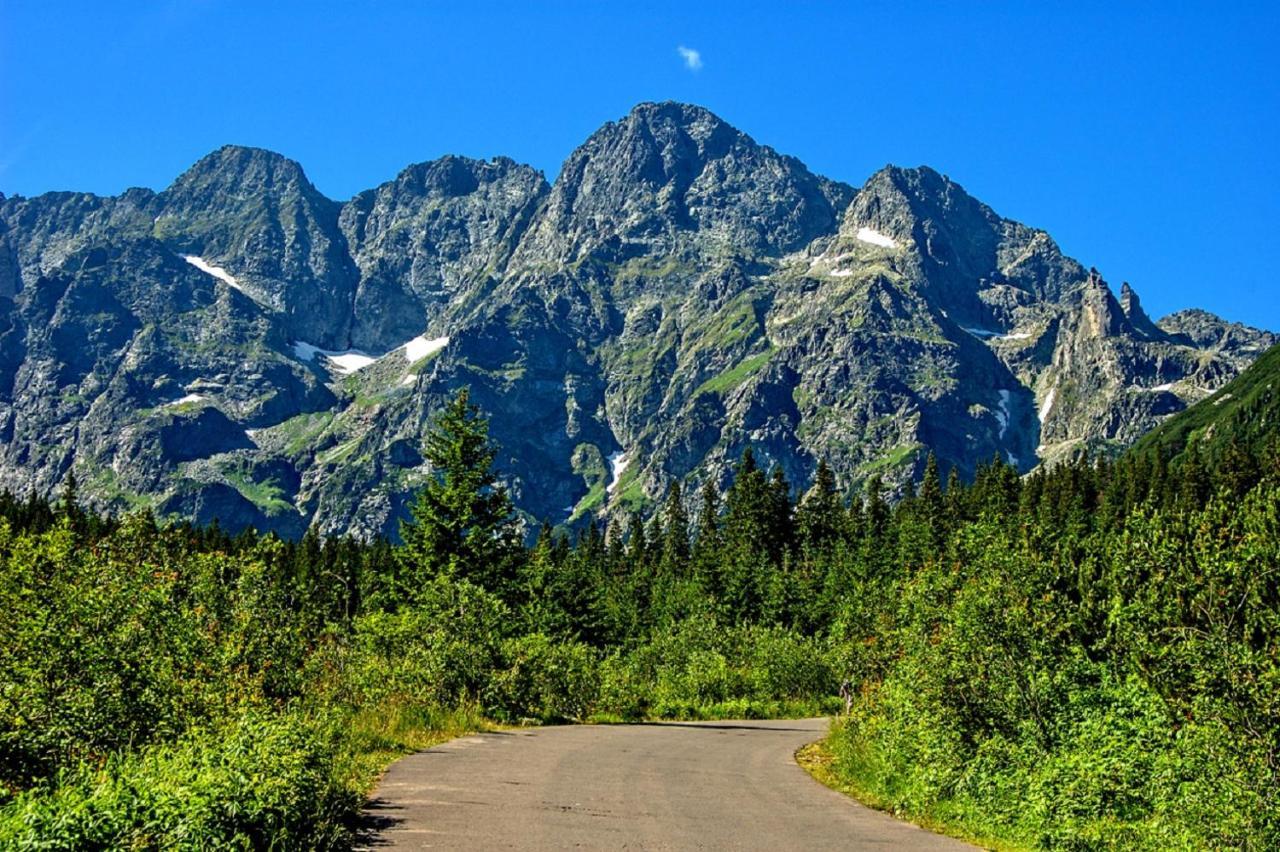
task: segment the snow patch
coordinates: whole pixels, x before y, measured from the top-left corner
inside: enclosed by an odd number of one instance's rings
[[[345,375],[353,373],[375,362],[378,358],[352,349],[344,352],[335,353],[325,352],[325,356],[338,372]]]
[[[1010,391],[1003,389],[998,390],[999,400],[999,409],[994,413],[999,424],[999,438],[1003,439],[1008,429],[1011,417],[1010,410],[1011,395]]]
[[[974,336],[981,338],[993,338],[997,340],[1021,340],[1030,339],[1032,335],[1028,333],[1019,332],[1015,333],[1005,333],[979,328],[962,327],[963,330]]]
[[[336,351],[323,349],[316,345],[303,341],[298,341],[291,344],[294,357],[305,362],[314,362],[317,356],[323,356],[327,364],[340,374],[347,375],[360,370],[380,359],[384,355],[374,355],[355,349]],[[414,363],[444,348],[449,342],[449,336],[430,339],[420,335],[391,351],[401,350],[409,363]],[[413,377],[408,377],[401,384],[410,384]]]
[[[1043,423],[1051,411],[1055,400],[1056,392],[1056,387],[1050,390],[1039,410],[1038,414],[1039,420]]]
[[[1150,391],[1155,392],[1171,391],[1173,387],[1173,383],[1166,383],[1150,388]]]
[[[195,403],[203,401],[207,398],[201,394],[191,393],[179,398],[165,404],[165,406],[177,406],[190,403]]]
[[[834,265],[839,263],[854,256],[852,253],[844,253],[832,258],[825,255],[820,255],[812,259],[810,266],[811,268],[823,263],[830,265]]]
[[[860,227],[856,234],[856,238],[860,241],[881,247],[888,248],[897,248],[898,244],[894,239],[873,229],[865,227]]]
[[[446,336],[432,339],[428,339],[423,336],[417,336],[402,346],[406,359],[411,363],[415,362],[443,349],[449,342],[450,338]]]
[[[833,277],[846,277],[854,275],[854,270],[850,269],[843,269],[841,270],[831,270],[828,274]]]
[[[297,341],[292,344],[292,349],[295,357],[304,362],[313,362],[319,354],[338,372],[345,375],[352,373],[374,362],[378,358],[356,350],[336,351],[326,350],[304,341]]]
[[[1006,450],[1006,459],[1010,465],[1014,467],[1018,467],[1020,463],[1018,458],[1010,451]]]
[[[190,264],[200,270],[222,281],[231,287],[243,292],[243,288],[234,277],[221,267],[207,263],[204,259],[198,256],[190,255],[182,255],[183,259]]]
[[[611,480],[606,490],[607,494],[612,495],[616,489],[622,475],[630,464],[630,459],[628,454],[623,452],[615,452],[608,457],[611,471]]]

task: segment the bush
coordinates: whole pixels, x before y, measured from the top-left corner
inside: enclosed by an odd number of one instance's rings
[[[582,720],[587,717],[595,706],[600,690],[600,678],[596,652],[581,643],[556,642],[541,633],[508,639],[503,646],[504,668],[494,673],[485,690],[485,706],[499,718],[508,721],[531,719],[546,721]]]
[[[353,624],[350,657],[342,661],[347,670],[343,680],[350,687],[346,698],[352,705],[377,704],[393,697],[427,706],[454,706],[480,697],[493,673],[502,668],[502,637],[510,616],[499,599],[468,583],[441,579],[430,584],[422,605],[393,612],[374,612],[357,618]]]
[[[242,848],[324,849],[341,847],[349,838],[348,816],[358,807],[359,797],[334,779],[335,736],[326,726],[294,714],[263,714],[251,712],[225,726],[191,732],[174,744],[155,746],[134,755],[112,759],[100,770],[84,764],[68,769],[54,779],[19,795],[0,815],[0,847],[16,849],[153,848],[193,849]]]

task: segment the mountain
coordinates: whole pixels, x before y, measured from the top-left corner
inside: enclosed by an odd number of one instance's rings
[[[1048,233],[1006,220],[933,169],[885,167],[857,188],[819,176],[698,106],[646,103],[597,131],[569,156],[553,186],[528,165],[452,156],[408,167],[394,179],[340,204],[319,193],[298,164],[271,152],[228,145],[201,160],[161,193],[135,188],[111,199],[76,192],[0,199],[0,488],[49,494],[73,471],[84,495],[101,508],[140,507],[238,528],[249,524],[295,536],[312,523],[325,533],[393,533],[413,488],[431,472],[421,456],[421,435],[444,398],[464,383],[489,416],[505,480],[522,514],[559,523],[653,505],[672,480],[721,479],[747,445],[801,486],[823,457],[850,488],[877,474],[898,490],[918,473],[929,450],[965,475],[997,454],[1022,470],[1082,453],[1115,451],[1229,382],[1274,342],[1274,335],[1192,310],[1153,322],[1127,283],[1117,296],[1099,274],[1063,255]]]

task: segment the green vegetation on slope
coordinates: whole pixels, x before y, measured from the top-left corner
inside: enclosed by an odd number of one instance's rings
[[[775,351],[771,348],[765,351],[747,358],[728,370],[703,382],[694,392],[694,397],[709,393],[723,396],[731,392],[756,373],[767,364]]]
[[[306,536],[300,543],[186,527],[159,528],[146,514],[115,521],[85,514],[70,493],[57,505],[0,498],[0,640],[10,660],[0,671],[0,847],[341,849],[351,843],[354,816],[376,772],[397,754],[483,722],[761,716],[831,712],[842,679],[852,703],[827,744],[831,779],[900,814],[1013,846],[1057,848],[1271,848],[1280,843],[1280,583],[1280,450],[1247,445],[1210,470],[1133,453],[1114,463],[1076,463],[1024,479],[1002,464],[982,469],[973,485],[943,484],[932,460],[915,495],[890,508],[877,481],[849,505],[825,465],[798,501],[780,470],[763,471],[748,451],[724,494],[710,485],[691,502],[674,486],[660,512],[605,531],[590,525],[573,540],[545,529],[531,549],[520,543],[509,499],[496,483],[485,423],[463,393],[438,418],[424,450],[437,473],[420,494],[401,546]],[[599,450],[583,453],[583,471],[601,474]]]
[[[1272,348],[1232,381],[1202,402],[1179,413],[1135,444],[1135,452],[1157,453],[1177,464],[1184,452],[1191,450],[1207,461],[1218,460],[1234,448],[1258,451],[1275,436],[1280,425],[1280,345]]]

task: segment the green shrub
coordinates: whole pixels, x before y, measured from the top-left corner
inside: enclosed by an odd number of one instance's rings
[[[494,673],[485,690],[485,706],[499,718],[509,721],[532,719],[543,721],[581,720],[587,717],[596,705],[600,687],[596,652],[581,643],[556,642],[541,633],[507,639],[503,646],[504,668]]]
[[[193,731],[171,745],[154,746],[137,754],[113,759],[99,770],[85,764],[68,769],[52,780],[19,795],[0,815],[0,846],[14,849],[157,848],[176,849],[321,849],[341,847],[349,838],[348,820],[360,798],[333,778],[335,738],[323,725],[292,714],[262,714],[251,712],[222,727]]]

